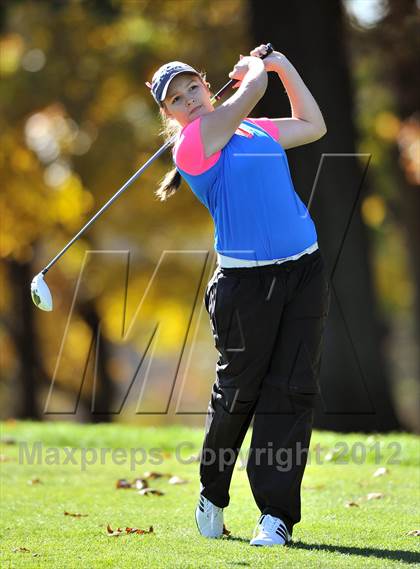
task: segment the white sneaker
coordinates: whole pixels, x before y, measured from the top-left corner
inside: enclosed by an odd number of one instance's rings
[[[279,518],[264,513],[260,518],[258,523],[254,531],[254,535],[250,542],[250,545],[259,546],[265,546],[284,545],[291,541],[291,537],[283,521]]]
[[[195,513],[195,517],[198,529],[201,535],[208,538],[217,538],[223,536],[223,509],[216,506],[201,494],[200,495],[199,501]]]

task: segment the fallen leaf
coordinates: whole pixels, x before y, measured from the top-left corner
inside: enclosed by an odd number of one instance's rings
[[[156,489],[149,488],[145,488],[138,491],[138,494],[143,495],[147,495],[154,494],[160,496],[164,495],[165,494],[161,491]]]
[[[188,480],[183,479],[177,476],[173,476],[168,480],[169,484],[183,484],[188,483]]]
[[[325,484],[318,484],[320,485],[308,486],[303,486],[303,489],[306,490],[320,490],[324,488],[325,486]]]
[[[355,503],[357,502],[352,501],[348,501],[345,503],[345,507],[359,507],[359,504]]]
[[[225,524],[223,524],[223,535],[229,536],[231,533],[231,531],[226,528]]]
[[[14,548],[12,551],[16,553],[17,552],[24,552],[22,553],[30,552],[30,550],[25,547],[17,547],[19,548]]]
[[[389,473],[389,470],[385,467],[379,467],[372,476],[375,477],[379,477]]]
[[[132,487],[130,482],[126,479],[119,479],[118,481],[117,479],[116,488],[119,489],[127,489]]]
[[[82,517],[86,517],[89,515],[87,514],[76,513],[72,513],[65,511],[64,510],[64,515],[75,517],[79,517],[78,518]]]
[[[142,489],[143,489],[148,487],[148,483],[146,479],[144,478],[138,478],[134,480],[131,486],[132,487],[139,490]]]
[[[412,530],[406,533],[406,535],[419,536],[420,536],[420,529],[415,529],[417,530]]]
[[[126,533],[130,533],[143,534],[152,533],[154,532],[153,527],[154,526],[150,526],[149,529],[150,530],[145,530],[137,528],[132,528],[126,527]]]
[[[368,493],[366,497],[368,501],[369,500],[376,499],[380,499],[384,497],[384,494],[376,492],[372,492],[374,493]]]
[[[42,483],[40,479],[38,478],[34,478],[29,480],[26,482],[30,485],[40,484]]]
[[[154,479],[159,478],[165,476],[171,476],[171,475],[163,473],[156,472],[150,471],[148,471],[144,473],[143,478],[150,479]]]
[[[138,534],[145,534],[152,533],[154,532],[153,527],[154,526],[150,526],[148,530],[144,530],[139,528],[133,528],[127,527],[126,526],[125,531],[121,528],[117,528],[116,530],[113,530],[110,525],[109,523],[107,526],[107,535],[110,537],[116,537],[121,535],[125,533],[126,534],[132,534],[130,533]]]
[[[108,523],[107,528],[107,534],[109,537],[116,536],[123,534],[123,530],[121,528],[117,528],[115,531],[113,530],[112,529]]]

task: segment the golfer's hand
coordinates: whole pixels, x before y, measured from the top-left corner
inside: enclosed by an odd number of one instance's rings
[[[244,56],[240,55],[240,59],[235,65],[232,71],[229,73],[229,77],[238,81],[238,83],[232,87],[234,88],[238,88],[249,69],[251,65],[255,64],[256,56]]]
[[[277,71],[285,59],[285,55],[277,51],[274,51],[263,60],[266,72]],[[250,53],[251,56],[257,57],[261,57],[266,54],[267,50],[265,45],[261,43],[261,45],[253,49]]]

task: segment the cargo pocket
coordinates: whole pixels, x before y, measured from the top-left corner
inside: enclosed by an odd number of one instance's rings
[[[305,329],[302,335],[302,339],[298,346],[289,376],[289,388],[291,392],[306,394],[313,394],[320,393],[319,380],[323,348],[323,341],[327,315],[309,319],[301,322]]]
[[[290,350],[290,366],[288,372],[288,385],[291,392],[306,394],[313,394],[320,393],[319,379],[324,342],[324,337],[329,313],[331,293],[329,275],[321,256],[312,267],[310,275],[311,279],[296,301],[300,303],[301,311],[297,305],[296,319],[289,324],[287,344]]]
[[[235,347],[238,342],[237,337],[239,333],[239,327],[234,317],[236,314],[235,294],[240,283],[239,279],[233,276],[220,275],[218,279],[210,289],[208,302],[210,319],[213,332],[215,346],[219,353],[218,365],[226,364],[234,357]]]

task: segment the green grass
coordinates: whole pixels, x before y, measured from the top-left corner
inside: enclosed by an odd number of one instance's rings
[[[182,449],[181,456],[184,461],[201,449],[203,430],[177,426],[158,428],[117,425],[81,425],[61,422],[57,423],[16,422],[2,424],[2,437],[13,437],[16,444],[1,444],[0,453],[11,459],[1,463],[2,484],[0,532],[1,537],[0,566],[5,569],[18,567],[47,568],[119,568],[214,568],[263,567],[324,568],[337,567],[359,568],[420,565],[419,538],[406,533],[420,526],[416,511],[419,501],[419,437],[392,433],[386,436],[346,435],[314,432],[311,448],[320,445],[318,465],[313,451],[304,477],[302,495],[302,521],[294,529],[293,544],[284,548],[253,548],[248,545],[259,514],[253,499],[244,467],[250,437],[248,433],[232,479],[230,505],[225,510],[225,524],[232,534],[219,540],[208,540],[198,535],[194,514],[199,489],[197,461],[183,465],[175,456],[177,445],[182,442],[190,444]],[[81,447],[110,448],[148,448],[148,458],[161,464],[144,463],[131,470],[129,464],[115,464],[108,453],[105,464],[96,463],[81,470]],[[63,464],[65,453],[61,450],[60,464],[19,464],[19,442],[31,444],[42,441],[44,460],[48,447],[78,447],[74,457],[78,465]],[[165,491],[165,496],[141,496],[134,490],[116,490],[115,483],[118,478],[133,479],[147,470],[173,474],[189,480],[187,484],[173,486],[164,478],[149,482],[151,486]],[[108,522],[113,528],[124,527],[154,528],[154,534],[108,537],[106,531]],[[339,441],[354,449],[356,454],[332,455],[332,460],[324,460],[329,452]],[[371,475],[382,465],[388,468],[387,474],[376,478]],[[367,501],[366,495],[372,492],[383,493],[383,498]],[[64,511],[89,515],[79,518],[65,516]],[[345,507],[346,500],[357,502],[360,507]],[[28,485],[27,481],[35,477],[41,480],[40,484]],[[30,552],[12,552],[19,547],[26,547]],[[364,448],[367,453],[364,461],[360,455]],[[150,448],[161,449],[151,455]]]

